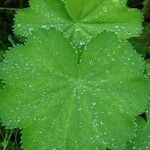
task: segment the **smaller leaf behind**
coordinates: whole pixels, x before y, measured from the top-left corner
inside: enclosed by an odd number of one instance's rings
[[[134,139],[130,142],[126,149],[127,150],[149,150],[150,148],[150,118],[148,115],[148,120],[146,123],[143,119],[139,118],[138,121],[138,129]]]
[[[33,31],[37,31],[40,28],[44,28],[48,30],[51,28],[55,28],[60,31],[64,33],[65,37],[72,43],[74,47],[82,48],[84,46],[95,37],[100,33],[102,33],[104,30],[114,32],[118,35],[119,38],[123,39],[127,39],[131,37],[136,37],[141,33],[142,25],[141,26],[143,18],[142,14],[139,10],[127,8],[126,4],[126,0],[94,0],[90,1],[82,0],[66,0],[63,2],[60,0],[30,0],[30,8],[18,11],[17,12],[15,17],[15,21],[14,30],[16,34],[27,36],[33,33]]]

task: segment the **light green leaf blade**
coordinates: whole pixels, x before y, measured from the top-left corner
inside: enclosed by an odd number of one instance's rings
[[[94,37],[99,33],[103,32],[104,30],[114,32],[122,39],[127,39],[131,37],[136,37],[141,33],[142,25],[141,26],[143,18],[142,14],[139,10],[127,8],[126,4],[126,0],[104,0],[106,1],[98,0],[89,1],[83,0],[66,0],[63,2],[60,0],[32,0],[30,3],[30,8],[25,9],[17,12],[15,20],[15,33],[18,34],[27,36],[27,35],[31,34],[33,30],[37,30],[40,28],[44,28],[48,29],[53,27],[63,32],[66,37],[70,40],[73,46],[81,48],[86,44]]]
[[[141,119],[138,123],[139,125],[137,133],[134,139],[132,140],[134,141],[131,141],[126,150],[149,150],[150,148],[150,122],[149,117],[147,122],[146,122],[142,120]]]
[[[150,81],[142,75],[143,71],[143,62],[139,55],[133,50],[130,44],[121,42],[113,33],[104,32],[87,45],[83,53],[80,64],[79,65],[77,55],[74,50],[63,37],[59,32],[43,30],[29,37],[25,46],[19,46],[15,47],[5,55],[5,59],[1,64],[2,71],[1,74],[6,84],[4,89],[0,91],[0,95],[4,100],[0,102],[0,117],[5,125],[11,128],[16,127],[23,128],[23,137],[22,135],[23,147],[26,150],[40,150],[44,147],[46,149],[72,149],[79,150],[84,149],[88,150],[95,149],[99,149],[103,150],[107,147],[119,150],[123,148],[128,140],[131,139],[136,128],[135,117],[146,109],[148,104],[149,91],[147,87]]]
[[[88,2],[85,0],[76,0],[70,1],[72,0],[67,0],[65,1],[67,10],[71,17],[74,22],[78,22],[79,20],[83,18],[92,11],[99,6],[102,2],[102,0],[98,0],[88,1]]]
[[[128,144],[127,145],[125,149],[123,150],[133,150],[136,148],[132,145],[134,145],[133,142],[133,140],[134,142],[138,134],[142,132],[144,127],[145,127],[146,121],[140,116],[139,115],[136,119],[137,127],[136,133],[134,134],[134,138],[126,143]]]
[[[21,10],[17,11],[15,18],[14,30],[16,34],[27,36],[31,34],[32,34],[32,32],[37,30],[40,28],[46,28],[44,29],[54,28],[54,27],[58,29],[59,30],[63,31],[70,27],[72,24],[69,16],[64,8],[64,3],[60,0],[44,0],[36,1],[38,0],[33,0],[31,1],[30,2],[30,8],[28,8]]]
[[[149,58],[146,62],[146,72],[150,77],[150,60]]]
[[[140,134],[136,136],[139,138],[136,138],[136,140],[134,144],[136,144],[132,147],[135,148],[138,150],[141,150],[150,149],[150,121],[148,121],[148,122],[142,131],[143,132],[138,133]]]

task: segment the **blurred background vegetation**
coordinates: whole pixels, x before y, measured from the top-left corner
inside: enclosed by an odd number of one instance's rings
[[[13,20],[15,13],[16,10],[28,7],[29,5],[28,0],[0,0],[0,56],[3,51],[7,51],[9,47],[16,43],[22,43],[23,41],[22,37],[17,37],[14,35],[12,25],[13,27]],[[128,0],[128,1],[127,5],[132,8],[142,9],[144,15],[143,26],[143,34],[136,38],[132,38],[128,40],[133,44],[133,45],[136,49],[138,53],[142,54],[144,58],[148,61],[150,60],[150,0]],[[20,145],[21,137],[21,130],[18,129],[8,130],[0,124],[0,150],[20,150],[21,148],[21,143]],[[145,116],[147,115],[142,114],[141,116],[146,120]]]
[[[13,27],[13,20],[15,13],[16,10],[28,7],[28,0],[0,0],[0,56],[3,51],[7,51],[9,47],[16,43],[22,43],[22,38],[18,37],[17,37],[14,35],[12,25]],[[0,150],[20,150],[21,148],[21,143],[20,145],[21,139],[21,130],[17,129],[9,130],[0,124]]]

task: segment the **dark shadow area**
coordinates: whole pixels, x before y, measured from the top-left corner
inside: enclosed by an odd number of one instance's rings
[[[111,150],[113,149],[107,148],[105,149],[107,150]]]
[[[29,6],[29,4],[28,0],[1,0],[0,3],[0,7],[9,8],[25,8]]]
[[[29,5],[28,1],[26,0],[3,0],[1,1],[0,2],[0,49],[3,50],[7,50],[9,46],[10,48],[12,45],[12,43],[16,43],[20,44],[24,42],[24,39],[22,37],[18,37],[15,35],[14,35],[13,31],[13,27],[14,21],[13,21],[15,13],[15,10],[28,7]]]
[[[21,130],[19,129],[6,129],[0,122],[0,150],[4,150],[4,148],[6,148],[5,150],[20,150],[21,148],[21,143],[20,145],[21,137]]]
[[[15,36],[13,32],[13,27],[14,21],[13,21],[15,13],[15,10],[28,7],[29,5],[28,1],[26,0],[1,0],[0,3],[0,50],[8,50],[8,48],[12,46],[13,43],[18,44],[16,43],[20,44],[24,42],[24,39],[20,37]],[[13,130],[7,129],[0,123],[0,150],[4,150],[2,149],[9,150],[20,150],[21,148],[20,142],[21,140],[21,130],[19,129],[11,129]],[[1,80],[0,79],[1,85],[0,83],[0,87],[1,89],[3,85]]]
[[[144,0],[128,0],[127,5],[127,6],[131,8],[135,8],[142,9],[143,8],[143,4]]]
[[[147,123],[147,116],[145,112],[139,115],[139,116],[145,120]]]

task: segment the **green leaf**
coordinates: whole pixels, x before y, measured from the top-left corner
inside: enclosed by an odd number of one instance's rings
[[[105,150],[106,147],[120,150],[125,146],[127,141],[132,137],[136,127],[135,116],[147,109],[149,92],[149,81],[143,74],[143,61],[138,54],[134,51],[129,43],[120,41],[117,36],[112,33],[105,32],[98,36],[91,42],[87,46],[82,55],[80,63],[78,65],[78,56],[61,34],[52,30],[43,30],[28,37],[27,43],[24,45],[17,46],[8,51],[3,62],[1,63],[0,68],[2,70],[1,74],[5,82],[5,87],[0,93],[0,97],[4,99],[0,103],[0,117],[5,125],[10,128],[18,127],[23,128],[22,143],[23,141],[23,149],[27,150],[56,149],[72,149],[79,150],[84,149],[88,150],[95,149]]]
[[[146,62],[146,72],[150,77],[150,60],[149,58]]]
[[[147,123],[146,121],[145,123],[142,119],[139,123],[139,128],[136,135],[134,140],[131,142],[130,143],[129,148],[128,146],[127,150],[149,150],[150,148],[150,122],[149,118],[150,119],[149,117]]]
[[[72,42],[74,46],[81,48],[86,44],[94,37],[99,33],[103,32],[104,30],[109,31],[115,32],[121,39],[127,39],[131,37],[135,37],[141,33],[142,25],[141,27],[142,17],[142,13],[138,10],[127,8],[126,4],[126,0],[95,0],[91,1],[83,0],[66,0],[63,2],[60,0],[32,0],[30,3],[30,8],[25,9],[17,12],[15,20],[15,33],[26,36],[32,33],[33,29],[35,31],[40,28],[44,28],[48,29],[53,27],[63,32],[66,37]]]
[[[31,1],[30,2],[30,8],[28,8],[21,10],[17,11],[16,17],[15,18],[15,22],[16,22],[14,26],[16,34],[22,35],[26,36],[31,34],[33,30],[35,31],[39,29],[40,28],[45,28],[47,29],[55,27],[59,30],[63,31],[69,28],[72,24],[72,23],[70,20],[70,18],[67,12],[64,8],[65,7],[63,2],[60,0],[44,0],[36,1],[38,0],[33,0]]]
[[[125,150],[135,150],[134,144],[132,143],[134,143],[136,138],[139,138],[139,132],[140,134],[143,130],[146,124],[146,122],[142,117],[138,116],[136,119],[137,127],[136,133],[134,134],[134,138],[131,140],[127,142],[127,146],[126,146]]]

